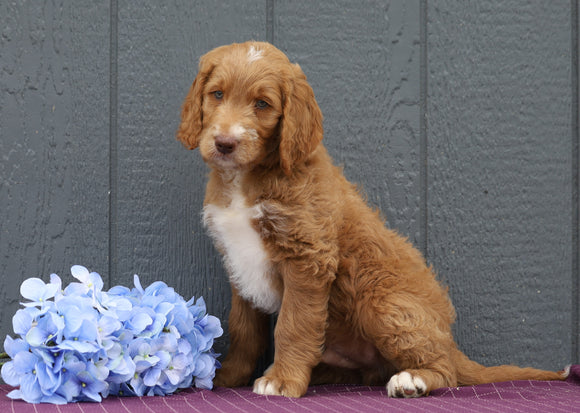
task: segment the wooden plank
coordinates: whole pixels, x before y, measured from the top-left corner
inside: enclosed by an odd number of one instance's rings
[[[106,269],[107,249],[108,125],[108,8],[88,1],[61,2],[0,2],[0,108],[0,252],[0,276],[1,288],[0,337],[12,331],[11,318],[18,307],[20,282],[29,277],[43,277],[46,281],[52,271],[61,274],[66,282],[71,281],[70,266],[77,263]]]
[[[420,33],[419,2],[385,1],[370,1],[356,2],[339,0],[322,2],[296,1],[275,2],[275,43],[302,67],[312,86],[325,118],[325,144],[338,165],[343,165],[346,176],[353,182],[360,184],[368,196],[369,202],[380,209],[387,218],[389,226],[397,229],[418,244],[422,244],[420,230],[420,70]]]
[[[70,265],[80,264],[101,274],[108,288],[112,286],[109,271],[109,227],[110,161],[109,157],[110,145],[110,57],[110,15],[109,2],[104,3],[87,0],[79,1],[75,0],[63,5],[63,19],[70,27],[69,32],[70,49],[67,63],[70,68],[69,72],[70,106],[71,112],[66,123],[66,137],[69,142],[71,155],[67,160],[70,169],[68,173],[72,182],[71,213],[70,256],[64,257]],[[67,275],[70,269],[66,267]]]
[[[503,363],[528,364],[547,369],[559,369],[570,360],[572,297],[572,252],[571,159],[570,15],[570,1],[544,1],[524,1],[428,2],[428,85],[429,257],[448,284],[458,313],[457,338],[461,347],[469,356],[488,365]]]
[[[195,77],[199,57],[216,46],[251,39],[264,39],[266,32],[266,7],[263,1],[207,3],[199,2],[194,5],[187,1],[153,3],[123,3],[119,5],[118,76],[119,97],[118,168],[118,265],[114,277],[117,283],[129,283],[133,273],[139,273],[144,285],[162,279],[185,297],[204,295],[209,311],[225,322],[229,311],[230,289],[221,261],[200,222],[207,170],[197,151],[187,151],[175,138],[182,103]],[[216,347],[218,352],[222,352],[225,345],[225,338]]]

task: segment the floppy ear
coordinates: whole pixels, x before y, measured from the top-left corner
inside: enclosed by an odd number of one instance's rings
[[[200,59],[199,70],[197,75],[182,106],[181,119],[180,125],[176,134],[177,138],[189,149],[194,149],[198,147],[199,143],[199,136],[203,127],[203,114],[202,110],[203,98],[203,89],[214,67],[207,62],[208,59],[205,56]]]
[[[298,65],[294,65],[293,71],[294,75],[290,81],[284,104],[280,130],[280,142],[279,147],[280,165],[286,175],[290,175],[294,166],[307,158],[312,153],[323,138],[322,114],[314,96],[314,92],[308,83],[304,74]]]

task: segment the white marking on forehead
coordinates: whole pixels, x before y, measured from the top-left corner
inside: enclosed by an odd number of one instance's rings
[[[252,45],[249,50],[247,54],[248,62],[251,63],[260,59],[263,57],[263,50],[257,49]]]

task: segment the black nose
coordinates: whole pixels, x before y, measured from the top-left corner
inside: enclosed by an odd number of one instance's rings
[[[215,139],[215,145],[217,150],[222,154],[226,155],[232,153],[236,148],[238,143],[237,139],[227,136],[217,136]]]

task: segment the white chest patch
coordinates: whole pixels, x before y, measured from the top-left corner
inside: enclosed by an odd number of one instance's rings
[[[255,307],[269,313],[277,312],[280,308],[281,299],[271,283],[272,269],[261,239],[251,223],[253,219],[259,218],[262,214],[260,206],[247,207],[241,194],[235,193],[229,207],[220,207],[210,204],[205,206],[203,213],[203,221],[213,239],[224,252],[224,262],[229,273],[231,281],[236,287],[243,298],[253,303]]]

